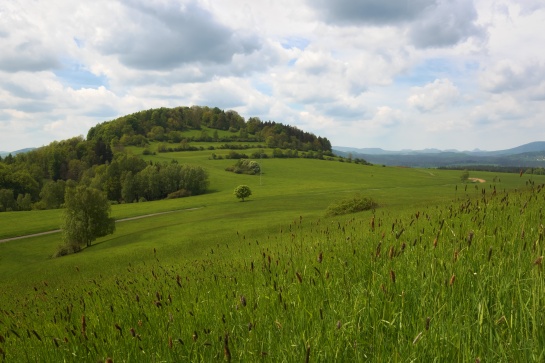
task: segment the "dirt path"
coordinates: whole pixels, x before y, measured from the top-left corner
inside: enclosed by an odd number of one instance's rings
[[[154,213],[150,214],[127,218],[116,220],[116,223],[135,220],[161,215],[173,213],[177,212],[197,210],[203,207],[198,207],[196,208],[192,208],[180,210],[176,210],[163,212]],[[0,239],[0,243],[4,243],[17,240],[41,236],[57,233],[61,232],[60,228],[55,230],[52,230],[38,233],[20,236],[3,239]]]
[[[478,178],[469,178],[467,179],[473,182],[485,183],[486,181],[486,180]]]

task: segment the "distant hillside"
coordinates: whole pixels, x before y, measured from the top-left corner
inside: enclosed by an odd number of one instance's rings
[[[390,151],[376,148],[361,149],[333,146],[334,153],[341,156],[349,156],[362,158],[371,163],[376,164],[392,165],[414,167],[437,167],[481,165],[527,167],[545,167],[545,142],[534,142],[523,145],[510,149],[495,151],[459,151],[455,150],[443,151],[435,149]]]
[[[0,157],[4,157],[9,155],[10,154],[13,156],[21,153],[25,153],[33,150],[36,148],[25,148],[18,150],[9,152],[1,151],[0,153]]]
[[[511,155],[515,155],[529,153],[541,153],[545,151],[545,141],[537,141],[539,142],[534,142],[526,144],[513,148],[505,150],[493,151],[480,151],[472,152],[472,154],[482,156],[490,156]]]

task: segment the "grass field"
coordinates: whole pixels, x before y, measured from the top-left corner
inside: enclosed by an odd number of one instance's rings
[[[115,362],[240,360],[245,361],[476,361],[542,361],[545,357],[545,294],[541,263],[534,263],[543,253],[544,218],[542,212],[545,193],[539,186],[545,178],[471,171],[470,177],[485,179],[485,183],[460,184],[460,171],[367,166],[344,162],[302,159],[261,159],[263,176],[240,175],[224,171],[234,160],[212,160],[210,150],[147,155],[152,161],[171,160],[204,166],[210,173],[211,193],[183,199],[112,206],[116,219],[167,211],[174,212],[117,224],[116,234],[102,238],[81,253],[56,259],[50,257],[61,242],[59,233],[0,244],[0,356],[7,361],[101,361],[110,356]],[[61,211],[3,213],[0,217],[1,238],[55,229],[60,225]],[[374,198],[380,206],[377,210],[325,219],[327,205],[356,193]],[[232,190],[239,184],[248,184],[254,193],[245,203],[237,201]]]

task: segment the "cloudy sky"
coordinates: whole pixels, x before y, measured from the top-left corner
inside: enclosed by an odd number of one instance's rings
[[[390,150],[431,148],[468,150],[478,148],[486,150],[504,149],[535,141],[545,141],[545,5],[542,0],[165,0],[102,0],[84,1],[62,0],[5,0],[0,3],[0,150],[7,151],[44,145],[52,141],[86,134],[91,125],[148,108],[202,105],[237,110],[245,119],[254,116],[292,125],[328,138],[334,146],[379,147]]]

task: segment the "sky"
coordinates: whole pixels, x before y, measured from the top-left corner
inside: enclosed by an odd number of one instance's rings
[[[500,150],[535,141],[545,141],[545,2],[541,0],[154,0],[102,0],[84,1],[62,0],[3,0],[0,4],[0,150],[9,151],[46,145],[53,141],[86,134],[91,126],[149,108],[201,105],[236,111],[246,119],[254,117],[288,124],[329,139],[333,145],[360,148],[377,147],[389,150],[416,149]]]

